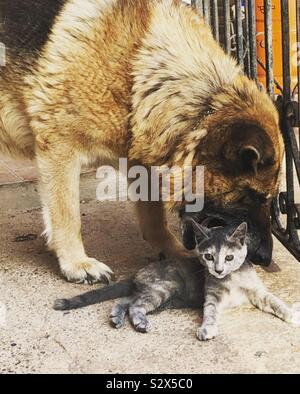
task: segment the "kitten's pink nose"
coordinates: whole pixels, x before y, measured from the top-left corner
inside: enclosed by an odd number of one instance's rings
[[[218,269],[216,268],[215,270],[217,274],[222,274],[223,273],[223,269]]]

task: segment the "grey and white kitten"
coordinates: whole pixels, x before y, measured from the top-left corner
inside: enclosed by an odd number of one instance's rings
[[[211,339],[217,335],[218,327],[218,320],[222,310],[229,307],[238,305],[248,300],[259,309],[271,313],[289,323],[300,324],[300,313],[295,311],[266,290],[264,286],[257,276],[252,264],[246,260],[247,252],[247,224],[243,223],[235,229],[230,226],[209,229],[193,221],[196,241],[196,251],[198,258],[176,261],[164,260],[153,263],[137,272],[134,277],[70,299],[60,299],[55,302],[54,309],[59,310],[71,310],[113,299],[122,298],[114,306],[111,313],[110,320],[114,327],[118,328],[123,327],[127,313],[131,323],[138,332],[149,332],[150,324],[147,315],[163,308],[182,308],[186,307],[203,308],[203,322],[197,333],[198,338],[203,341]]]
[[[245,222],[240,225],[234,230],[219,228],[208,229],[193,221],[193,224],[196,236],[197,250],[201,263],[207,268],[205,275],[205,298],[203,310],[203,322],[197,333],[198,339],[205,341],[213,338],[217,335],[218,329],[218,322],[221,312],[225,309],[241,305],[247,301],[264,312],[270,313],[287,322],[296,325],[300,325],[300,312],[290,307],[273,294],[267,291],[264,285],[257,275],[255,270],[251,262],[247,260],[247,244],[252,241],[247,238],[247,223]]]

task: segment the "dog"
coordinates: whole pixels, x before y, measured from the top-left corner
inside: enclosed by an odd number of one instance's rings
[[[67,280],[79,283],[95,282],[110,278],[113,272],[104,264],[86,255],[81,236],[79,193],[80,170],[83,165],[95,165],[100,161],[114,162],[121,157],[128,158],[130,165],[139,164],[149,169],[153,166],[205,166],[205,201],[230,209],[241,207],[253,211],[255,206],[258,220],[265,228],[266,239],[270,240],[270,204],[277,193],[282,159],[284,151],[277,110],[268,95],[258,89],[255,83],[246,77],[236,60],[226,54],[214,39],[210,29],[193,9],[176,0],[27,0],[3,0],[1,4],[0,41],[6,46],[6,66],[1,68],[0,83],[0,151],[11,156],[35,159],[39,170],[41,197],[48,245],[57,255],[62,273]],[[169,229],[166,217],[166,204],[161,201],[138,201],[136,207],[143,238],[166,254],[185,254],[186,250]]]

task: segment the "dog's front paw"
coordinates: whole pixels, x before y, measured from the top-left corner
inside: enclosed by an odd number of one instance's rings
[[[212,339],[216,337],[218,331],[216,326],[203,326],[205,327],[200,327],[197,332],[197,336],[200,341],[207,341]]]
[[[62,273],[68,281],[83,284],[93,284],[99,282],[103,282],[108,284],[114,277],[113,271],[109,267],[95,259],[86,257],[83,261],[71,263],[67,263],[61,262],[60,264]]]

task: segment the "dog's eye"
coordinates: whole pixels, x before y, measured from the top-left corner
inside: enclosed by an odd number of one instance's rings
[[[227,255],[225,259],[227,260],[225,261],[231,262],[229,261],[233,261],[234,257],[233,255]]]
[[[214,259],[213,255],[209,254],[205,254],[204,256],[206,260],[211,261],[215,260]]]

